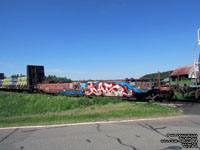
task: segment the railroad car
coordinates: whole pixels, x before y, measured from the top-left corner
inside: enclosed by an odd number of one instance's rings
[[[11,78],[1,79],[0,82],[0,88],[3,89],[12,90],[14,89],[19,90],[17,89],[22,90],[26,90],[27,88],[27,77],[20,77],[16,78]]]
[[[64,94],[68,95],[97,96],[109,96],[126,97],[133,98],[135,95],[140,94],[146,94],[153,90],[154,84],[154,82],[150,81],[137,81],[131,82],[117,81],[97,82],[99,81],[95,82],[91,82],[85,83],[77,82],[67,83],[47,84],[37,84],[36,87],[39,91],[45,93]]]

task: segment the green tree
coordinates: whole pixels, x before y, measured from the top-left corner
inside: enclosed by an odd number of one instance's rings
[[[150,73],[152,74],[147,74],[142,77],[142,79],[158,79],[158,73]],[[160,76],[161,80],[162,80],[168,77],[168,72],[170,72],[170,75],[173,71],[174,70],[170,70],[172,71],[160,72]]]
[[[49,75],[45,78],[46,80],[47,81],[51,83],[70,83],[73,81],[69,78],[63,77],[57,77],[54,75]]]

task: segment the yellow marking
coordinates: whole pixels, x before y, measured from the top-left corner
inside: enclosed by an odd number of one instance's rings
[[[4,88],[10,85],[11,83],[11,79],[9,78],[5,79],[3,81],[2,87]]]
[[[22,82],[21,86],[23,89],[24,85],[27,85],[27,78],[26,77],[22,77]]]
[[[19,84],[20,86],[20,77],[18,77],[17,79],[16,88]]]
[[[23,88],[23,77],[21,77],[20,88]]]
[[[23,88],[26,84],[27,86],[27,77],[18,77],[17,83],[16,86],[17,87]]]

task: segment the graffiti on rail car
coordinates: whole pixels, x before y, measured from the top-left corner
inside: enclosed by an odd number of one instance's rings
[[[0,80],[0,88],[16,89],[22,89],[27,87],[27,77],[20,77],[16,78],[8,78]]]
[[[60,87],[62,87],[58,92],[59,94],[78,95],[97,96],[110,96],[129,97],[134,97],[134,93],[146,93],[150,90],[151,90],[153,86],[153,82],[90,82],[86,83],[75,82],[71,83],[65,84],[60,84]]]
[[[62,85],[63,89],[58,92],[60,94],[74,95],[78,95],[81,93],[79,91],[80,87],[80,83],[78,82],[73,82],[71,83],[67,83]]]
[[[93,95],[96,96],[111,96],[128,97],[133,97],[134,93],[134,91],[133,89],[128,83],[124,82],[119,83],[117,82],[92,82],[87,84],[81,89],[81,93],[85,93],[84,94],[89,96]]]

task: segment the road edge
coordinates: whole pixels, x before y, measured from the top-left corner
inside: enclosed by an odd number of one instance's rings
[[[90,122],[76,123],[66,124],[62,124],[48,125],[32,126],[28,126],[12,127],[8,127],[0,128],[0,130],[5,130],[16,129],[20,129],[35,128],[50,128],[61,127],[74,126],[85,125],[100,124],[109,124],[116,123],[131,122],[146,121],[157,120],[172,119],[183,118],[188,117],[193,115],[181,115],[181,116],[165,117],[151,118],[135,119],[120,120],[108,121],[104,121]]]

